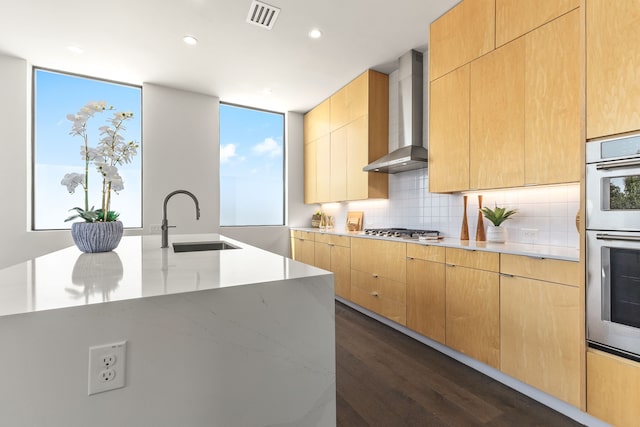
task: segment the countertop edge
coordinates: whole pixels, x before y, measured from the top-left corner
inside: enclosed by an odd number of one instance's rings
[[[290,227],[291,230],[310,232],[321,234],[328,234],[359,238],[364,238],[408,243],[429,246],[440,246],[454,248],[492,252],[540,258],[544,258],[575,262],[580,262],[579,248],[545,245],[541,245],[514,243],[499,243],[468,241],[463,241],[453,238],[446,238],[436,241],[419,241],[377,236],[365,235],[363,231],[354,232],[335,230],[321,230],[317,228],[303,227]]]

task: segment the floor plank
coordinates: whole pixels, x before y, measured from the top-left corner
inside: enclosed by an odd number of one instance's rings
[[[403,334],[336,301],[337,418],[337,425],[346,427],[373,426],[393,427],[408,426],[460,427],[467,426],[512,426],[527,427],[542,426],[549,427],[580,426],[576,422],[506,386]]]

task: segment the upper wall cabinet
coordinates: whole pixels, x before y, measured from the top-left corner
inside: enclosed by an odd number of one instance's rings
[[[526,35],[525,92],[525,185],[579,182],[581,172],[580,149],[582,144],[581,133],[581,120],[580,11],[576,9],[542,26]]]
[[[501,46],[550,21],[580,6],[580,0],[537,0],[533,1],[511,0],[495,0],[496,24],[496,47]]]
[[[471,63],[470,122],[470,189],[482,189],[521,186],[524,181],[524,97],[525,63],[524,39],[519,39],[486,55]]]
[[[329,134],[331,130],[330,127],[330,100],[327,99],[306,114],[303,125],[304,138],[305,144],[316,140],[321,137]]]
[[[575,182],[580,180],[580,11],[576,9],[557,18],[430,83],[430,110],[429,189],[433,192],[449,192]]]
[[[469,65],[465,65],[430,83],[429,136],[429,192],[454,192],[468,190],[469,186]]]
[[[586,66],[586,131],[588,139],[628,132],[640,129],[640,38],[640,2],[636,0],[586,0]]]
[[[430,48],[429,52],[430,66],[429,74],[432,81],[494,49],[495,43],[495,0],[464,0],[430,25]]]
[[[304,171],[305,181],[305,203],[318,203],[388,197],[388,175],[361,171],[364,166],[388,153],[388,122],[389,118],[388,75],[369,70],[359,76],[328,99],[305,115],[304,119],[305,157]]]

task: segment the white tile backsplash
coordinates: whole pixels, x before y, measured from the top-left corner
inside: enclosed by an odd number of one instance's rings
[[[468,192],[467,218],[469,226],[469,235],[473,238],[476,233],[478,214],[478,194],[483,195],[483,206],[493,207],[496,203],[500,206],[510,209],[518,209],[518,213],[502,225],[508,229],[508,240],[512,242],[542,244],[556,246],[579,247],[579,237],[575,225],[575,216],[579,208],[579,184],[573,184],[554,186],[528,187],[513,189]],[[428,179],[427,168],[389,175],[389,199],[336,203],[323,205],[323,210],[334,217],[336,226],[341,227],[346,221],[347,211],[364,211],[364,228],[398,227],[439,230],[445,237],[459,237],[462,222],[463,208],[463,194],[437,194],[428,192]],[[537,238],[533,239],[524,236],[523,229],[537,229]],[[485,228],[490,223],[484,218]]]

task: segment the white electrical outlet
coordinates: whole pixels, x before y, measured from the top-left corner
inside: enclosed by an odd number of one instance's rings
[[[126,341],[114,343],[105,345],[89,347],[89,365],[88,394],[91,395],[114,389],[125,387],[126,347]]]
[[[153,234],[160,234],[161,232],[161,225],[159,224],[151,224],[150,227],[150,232]]]

